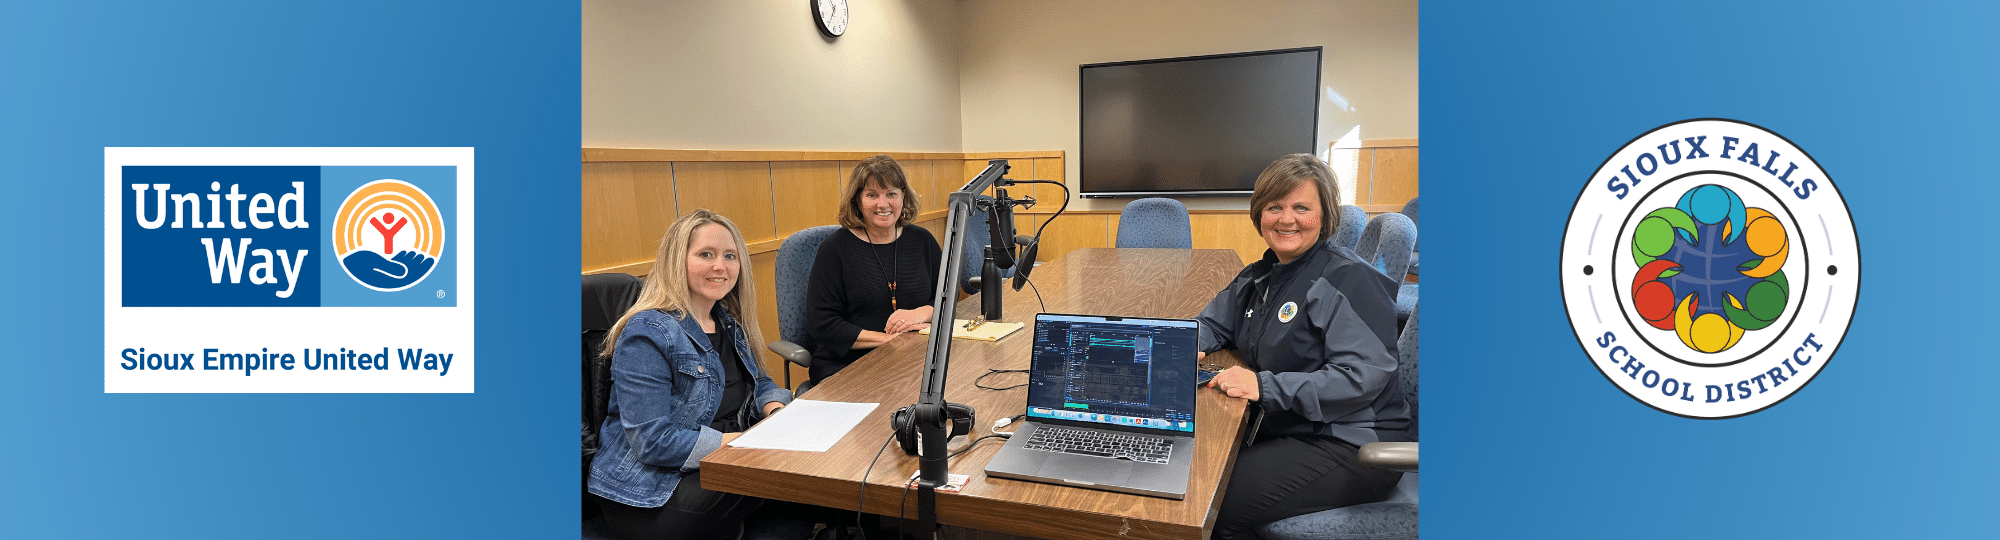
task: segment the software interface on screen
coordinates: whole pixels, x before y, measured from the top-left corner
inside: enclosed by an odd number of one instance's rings
[[[1058,419],[1192,432],[1195,412],[1196,328],[1195,321],[1148,319],[1111,320],[1101,317],[1049,315],[1038,315],[1029,386],[1029,417]]]

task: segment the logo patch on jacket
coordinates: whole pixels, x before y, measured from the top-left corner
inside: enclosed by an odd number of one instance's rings
[[[1279,314],[1279,319],[1281,323],[1289,323],[1297,314],[1297,306],[1296,302],[1287,302],[1280,307]]]

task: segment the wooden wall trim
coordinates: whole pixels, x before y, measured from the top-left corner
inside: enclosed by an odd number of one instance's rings
[[[760,161],[856,161],[880,154],[886,154],[897,160],[1032,158],[1063,158],[1064,151],[984,152],[976,153],[873,152],[801,151],[717,150],[696,150],[621,148],[582,148],[582,162],[633,162],[712,161],[735,162]]]
[[[1407,147],[1419,147],[1419,139],[1368,139],[1350,143],[1337,141],[1331,144],[1331,148],[1336,149],[1386,148]]]

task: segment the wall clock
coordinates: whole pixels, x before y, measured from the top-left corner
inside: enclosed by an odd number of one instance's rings
[[[830,37],[838,37],[844,34],[849,24],[849,12],[847,0],[809,0],[813,5],[815,20],[820,31]]]

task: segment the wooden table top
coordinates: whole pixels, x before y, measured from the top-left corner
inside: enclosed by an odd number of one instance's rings
[[[949,462],[950,472],[970,477],[962,492],[937,494],[939,522],[976,529],[1047,538],[1102,537],[1165,538],[1206,538],[1241,439],[1247,402],[1212,392],[1199,393],[1195,461],[1184,501],[998,478],[987,478],[982,469],[1006,440],[990,438]],[[904,454],[893,440],[889,418],[896,409],[915,403],[928,337],[911,332],[892,340],[805,394],[804,399],[881,404],[829,451],[824,453],[724,447],[702,460],[704,488],[848,510],[860,508],[867,513],[916,517],[915,489],[906,496],[903,484],[918,469],[917,457]],[[1032,272],[1049,312],[1192,319],[1243,266],[1232,250],[1119,249],[1091,248],[1077,250]],[[954,341],[945,399],[975,407],[972,436],[951,441],[950,451],[959,451],[968,441],[991,433],[994,421],[1025,411],[1026,387],[997,391],[975,388],[974,380],[991,369],[1027,369],[1033,328],[1024,328],[996,342]],[[1031,288],[1004,291],[1004,321],[1030,323],[1042,308]],[[986,377],[986,386],[1006,387],[1024,383],[1027,374],[1010,373]],[[958,302],[958,318],[974,318],[980,309],[977,295]],[[1209,355],[1206,362],[1237,366],[1233,351]],[[863,475],[886,440],[891,448],[882,452],[863,482]]]

